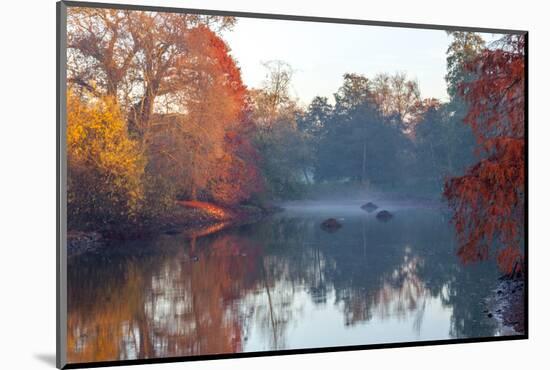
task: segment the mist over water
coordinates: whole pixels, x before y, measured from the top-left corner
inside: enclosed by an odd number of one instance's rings
[[[446,204],[436,198],[424,199],[416,197],[412,198],[396,194],[386,194],[374,191],[359,191],[355,190],[348,193],[342,192],[338,192],[330,195],[324,194],[313,196],[308,200],[285,201],[279,204],[285,210],[287,214],[312,214],[325,215],[328,217],[335,217],[375,215],[380,211],[385,210],[395,213],[417,209],[430,209],[443,211],[447,209]],[[368,202],[373,202],[378,208],[369,212],[360,208]]]

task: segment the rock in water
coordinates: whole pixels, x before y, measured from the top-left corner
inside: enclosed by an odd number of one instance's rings
[[[386,210],[381,210],[383,211],[378,212],[376,216],[378,220],[386,222],[393,218],[393,214]]]
[[[371,202],[369,202],[361,206],[362,209],[370,213],[371,212],[375,211],[378,207],[377,205]]]
[[[343,226],[337,220],[333,218],[329,218],[321,223],[321,228],[326,231],[330,232],[334,232],[341,228]]]

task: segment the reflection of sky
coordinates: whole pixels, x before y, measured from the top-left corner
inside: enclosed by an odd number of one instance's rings
[[[452,307],[444,305],[439,296],[433,296],[426,294],[416,297],[419,301],[419,307],[415,309],[397,313],[398,290],[392,291],[388,315],[383,308],[374,305],[371,320],[358,322],[348,326],[344,325],[343,310],[342,304],[335,304],[336,299],[334,290],[330,290],[327,295],[327,304],[318,305],[313,302],[310,294],[304,289],[296,289],[287,311],[300,313],[287,327],[284,333],[284,337],[280,339],[281,348],[292,349],[324,347],[373,344],[431,340],[442,340],[451,338],[449,330],[449,324],[453,311]],[[263,328],[255,324],[248,331],[244,346],[243,351],[262,351],[274,349],[266,338],[270,336],[268,328]],[[267,306],[268,302],[268,295],[264,294],[256,297],[257,301]],[[419,327],[415,327],[415,320],[420,316],[421,321]]]
[[[414,329],[414,312],[408,314],[405,318],[398,315],[393,315],[382,319],[375,314],[372,320],[348,326],[343,325],[342,313],[338,306],[331,304],[317,306],[312,301],[310,295],[305,292],[296,292],[292,304],[297,306],[302,311],[307,312],[307,315],[302,315],[290,325],[285,333],[285,347],[289,349],[372,344],[413,341],[450,339],[449,324],[452,313],[452,307],[445,307],[438,297],[426,297],[426,304],[423,321],[419,331]],[[255,351],[273,350],[265,340],[265,334],[257,327],[252,327],[244,347],[244,352]],[[335,299],[333,294],[328,294],[328,302],[332,303]]]
[[[410,78],[414,78],[418,80],[423,97],[434,97],[444,100],[448,99],[444,77],[446,70],[446,51],[451,38],[443,31],[367,26],[243,18],[239,18],[233,31],[225,33],[224,37],[232,49],[232,53],[241,67],[245,83],[251,87],[258,87],[266,74],[260,62],[272,60],[282,60],[290,64],[295,70],[293,85],[293,92],[304,104],[308,104],[315,95],[331,96],[341,84],[343,74],[347,72],[360,73],[370,77],[381,72],[406,72]],[[495,40],[498,35],[482,34],[488,40]]]

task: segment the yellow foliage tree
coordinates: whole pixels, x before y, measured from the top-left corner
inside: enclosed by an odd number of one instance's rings
[[[134,221],[138,214],[144,197],[143,180],[145,165],[145,158],[141,151],[137,142],[129,138],[125,119],[115,99],[110,97],[77,96],[69,90],[67,100],[68,205],[69,221],[77,226],[84,227],[92,222],[94,225]]]

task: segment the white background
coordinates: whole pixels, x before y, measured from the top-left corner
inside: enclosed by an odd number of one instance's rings
[[[55,0],[9,0],[2,2],[0,26],[0,92],[1,96],[0,131],[0,249],[1,298],[0,311],[0,367],[4,369],[28,369],[53,368],[55,349],[55,43]],[[172,6],[393,21],[517,29],[530,30],[529,96],[530,106],[529,128],[530,256],[530,340],[518,341],[362,351],[169,364],[144,366],[139,369],[261,369],[301,368],[356,369],[405,367],[409,369],[522,368],[548,368],[547,352],[550,345],[548,284],[549,280],[550,246],[546,237],[548,201],[548,155],[549,123],[547,118],[549,103],[549,14],[542,1],[475,0],[435,1],[401,0],[352,1],[288,0],[253,1],[249,0],[193,0],[140,0],[133,3]]]

